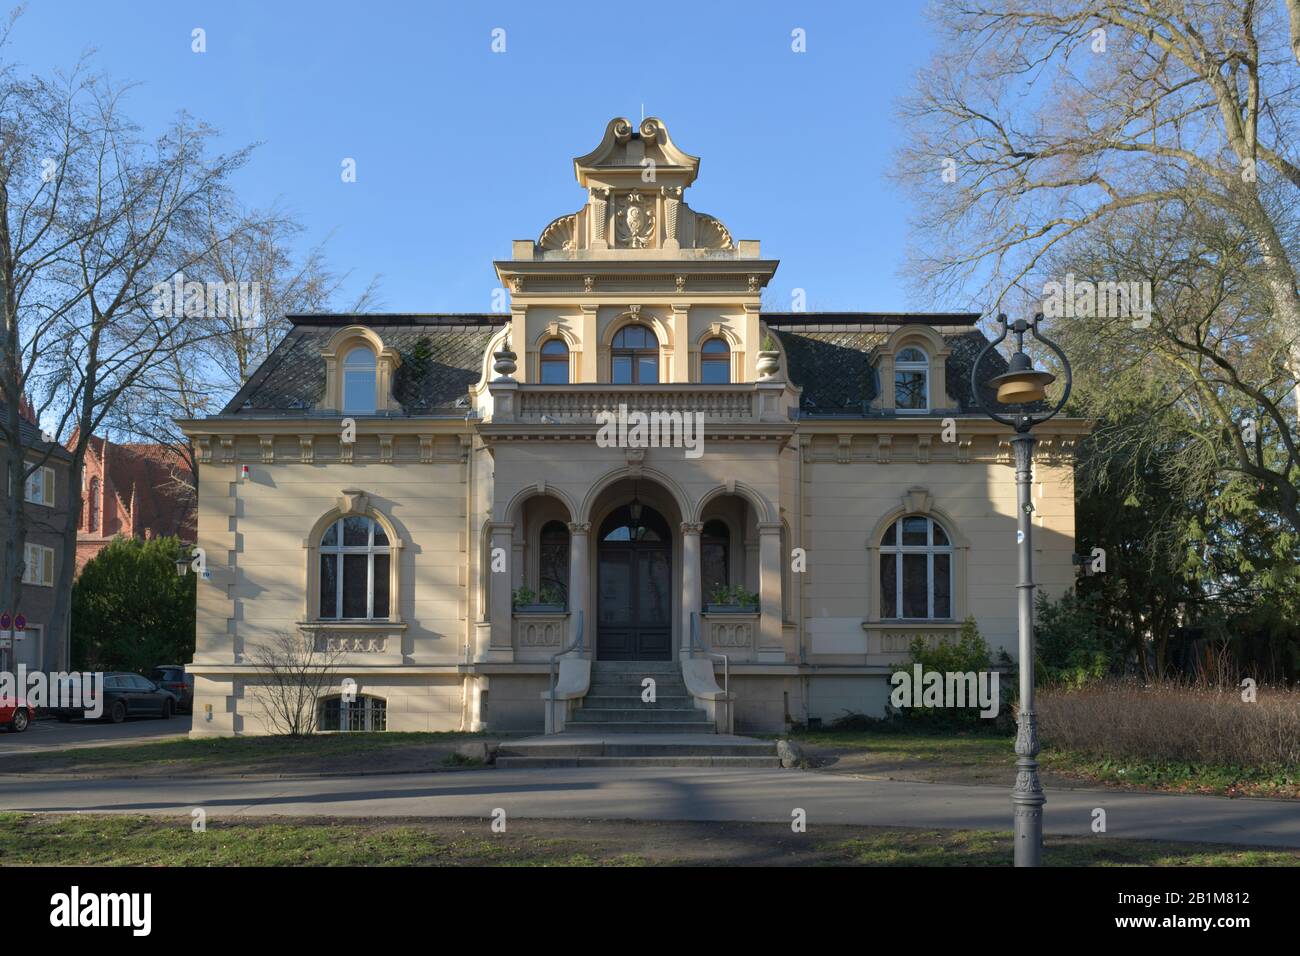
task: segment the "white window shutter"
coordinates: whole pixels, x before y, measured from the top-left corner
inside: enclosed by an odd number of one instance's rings
[[[55,478],[54,471],[52,467],[47,466],[42,469],[44,480],[44,497],[43,502],[46,506],[53,507],[54,503],[55,487]]]

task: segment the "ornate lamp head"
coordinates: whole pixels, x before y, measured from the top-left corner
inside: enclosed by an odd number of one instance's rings
[[[1005,313],[997,317],[1003,331],[999,337],[985,346],[972,365],[971,374],[972,393],[984,412],[994,420],[1012,427],[1018,432],[1026,432],[1035,425],[1051,418],[1062,408],[1069,395],[1072,377],[1068,360],[1063,352],[1056,344],[1039,333],[1038,326],[1043,316],[1040,312],[1029,322],[1022,320],[1009,324]],[[1056,376],[1049,372],[1036,370],[1023,347],[1026,331],[1046,345],[1060,358],[1065,372],[1065,386],[1063,395],[1057,404],[1046,412],[1031,412],[1027,406],[1046,401],[1046,388],[1056,380]],[[989,380],[988,384],[996,390],[997,405],[1016,407],[1014,419],[1000,415],[986,403],[979,386],[978,369],[986,354],[1004,340],[1010,332],[1017,336],[1017,349],[1009,361],[1007,371]]]

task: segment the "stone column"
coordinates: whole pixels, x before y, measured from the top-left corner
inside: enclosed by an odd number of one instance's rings
[[[492,522],[489,527],[491,537],[489,555],[490,590],[489,615],[491,627],[487,659],[494,661],[513,661],[512,579],[513,539],[513,522]]]
[[[690,657],[690,631],[692,614],[698,615],[702,609],[702,587],[700,553],[701,523],[683,522],[680,527],[682,534],[682,630],[679,645],[682,659]],[[706,642],[702,632],[703,622],[699,621],[701,632],[699,636],[702,644]]]
[[[569,580],[568,597],[570,616],[569,634],[566,645],[576,638],[579,614],[584,616],[584,635],[583,656],[592,657],[592,626],[588,612],[589,576],[590,572],[588,550],[590,523],[571,522],[568,526],[570,533]]]
[[[759,522],[758,529],[760,537],[759,550],[759,599],[760,619],[758,639],[756,643],[757,657],[760,662],[785,662],[782,622],[782,579],[781,522]]]

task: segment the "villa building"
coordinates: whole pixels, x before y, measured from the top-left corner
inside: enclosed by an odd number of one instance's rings
[[[293,315],[291,331],[219,416],[182,422],[199,455],[197,535],[208,569],[199,587],[194,734],[268,733],[255,693],[257,648],[284,634],[305,634],[355,682],[355,698],[340,691],[322,706],[323,729],[558,731],[575,722],[606,731],[636,730],[639,723],[764,733],[849,712],[883,714],[893,673],[913,638],[953,638],[971,615],[992,647],[1016,653],[1016,539],[1011,432],[982,415],[971,392],[971,363],[987,341],[974,314],[775,313],[759,305],[779,263],[685,201],[700,161],[676,147],[661,120],[611,120],[598,147],[573,162],[586,201],[494,264],[509,302],[492,314]],[[1032,495],[1036,578],[1057,596],[1074,581],[1073,452],[1088,423],[1059,417],[1041,428]],[[643,672],[682,692],[657,714],[611,697],[610,688],[642,685]],[[551,699],[551,660],[557,660],[558,688]],[[994,355],[986,380],[1007,367]]]

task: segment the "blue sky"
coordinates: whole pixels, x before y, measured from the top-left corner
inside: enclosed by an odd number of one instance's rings
[[[508,258],[512,238],[534,238],[550,220],[583,204],[570,160],[595,147],[610,117],[659,115],[680,147],[702,158],[700,176],[687,198],[695,209],[718,216],[738,238],[762,239],[764,255],[781,259],[772,301],[787,308],[792,287],[804,288],[809,310],[959,308],[967,303],[915,301],[898,274],[907,241],[909,206],[886,177],[898,136],[894,104],[930,55],[931,41],[920,1],[829,3],[588,3],[242,2],[112,2],[36,0],[18,24],[9,53],[29,73],[67,66],[93,47],[97,66],[119,80],[136,81],[127,110],[147,130],[156,130],[181,108],[221,129],[226,147],[262,143],[237,183],[243,199],[256,207],[278,202],[305,223],[307,242],[331,236],[327,256],[335,269],[352,271],[345,300],[380,273],[380,306],[386,311],[491,311],[492,259]],[[346,156],[357,160],[357,183],[342,183],[339,166]],[[191,52],[191,30],[206,30],[207,53]],[[791,52],[791,30],[806,30],[807,53]],[[490,51],[494,28],[505,29],[506,53]]]

